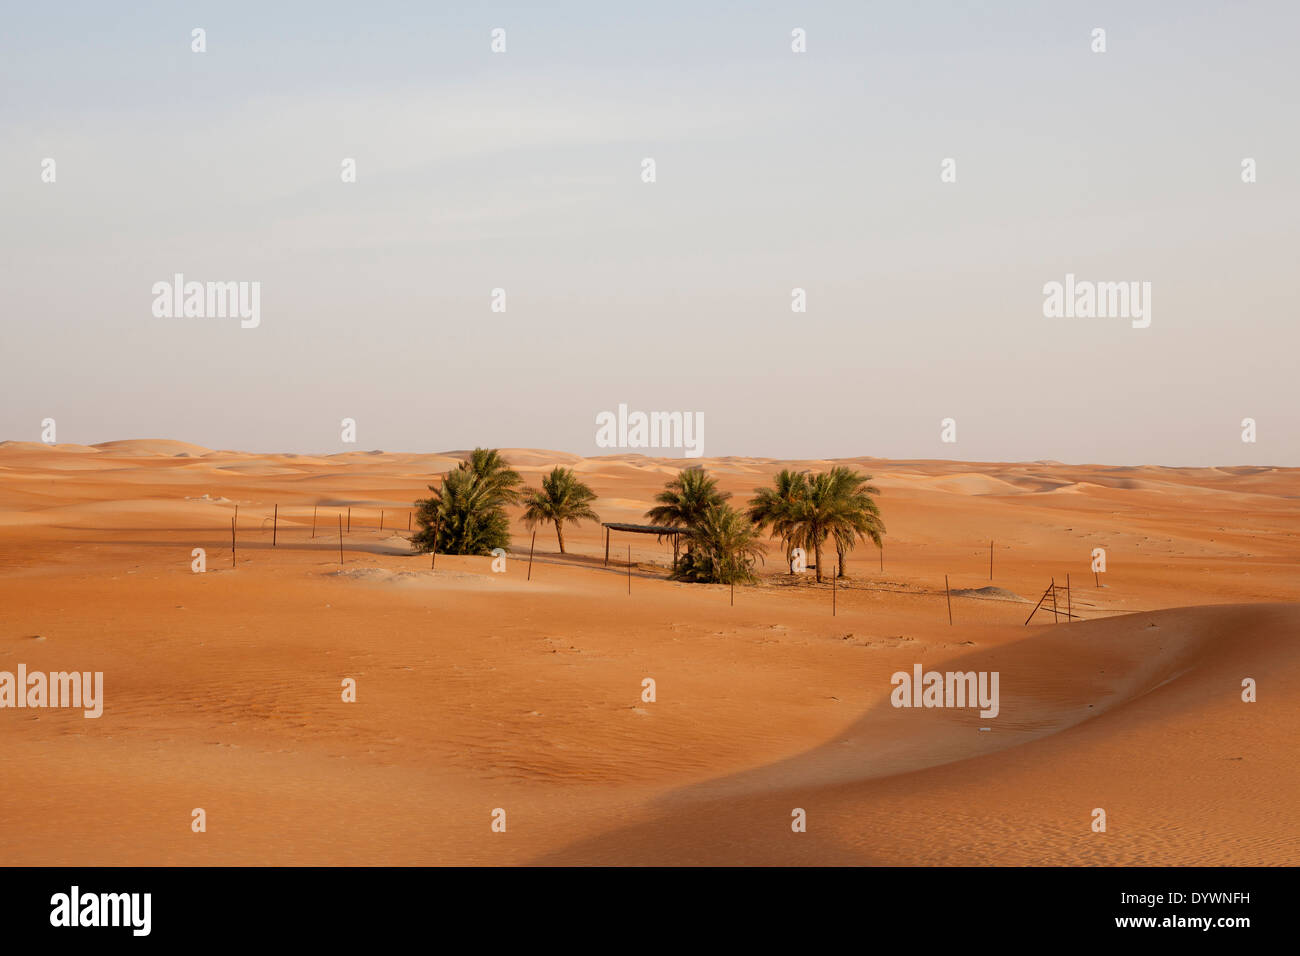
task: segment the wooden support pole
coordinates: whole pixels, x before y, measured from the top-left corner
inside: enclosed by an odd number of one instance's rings
[[[1072,621],[1072,607],[1070,587],[1070,576],[1067,572],[1067,622]]]
[[[316,530],[317,511],[318,505],[314,505],[313,510],[312,539],[314,539]]]
[[[606,532],[606,542],[604,566],[608,567],[609,562],[610,540],[610,531],[612,530],[607,527]]]
[[[440,518],[435,521],[435,529],[434,540],[431,555],[431,569],[434,569],[436,564],[436,550],[439,538],[440,524]]]
[[[952,624],[951,599],[947,573],[945,576],[945,587],[950,627]]]
[[[384,512],[381,508],[381,513],[379,525],[379,530],[382,534],[383,526]]]
[[[343,537],[342,516],[338,515],[339,531],[339,546],[340,566],[342,567],[344,563],[343,546]]]
[[[734,606],[734,590],[735,578],[734,574],[731,575],[730,590],[730,603],[733,608]]]
[[[536,532],[534,529],[530,544],[530,548],[527,580],[531,581],[531,569],[533,561],[533,555],[536,536]]]
[[[1049,588],[1045,590],[1037,603],[1024,623],[1027,625],[1044,601],[1050,589],[1051,591],[1051,587],[1049,584]]]
[[[351,510],[349,506],[347,512],[347,533],[350,533],[350,512]]]
[[[1057,604],[1056,589],[1054,583],[1054,576],[1051,585],[1053,600],[1054,623],[1059,623],[1059,619],[1057,611]]]
[[[231,548],[232,552],[232,568],[235,568],[236,558],[236,520],[232,516],[231,535],[232,544]]]
[[[1099,588],[1099,581],[1097,572],[1094,570],[1095,587]]]
[[[411,532],[412,513],[408,511],[408,532]]]
[[[883,574],[883,541],[879,550],[880,564],[880,570]]]
[[[832,593],[833,597],[832,606],[832,611],[834,617],[837,613],[837,575],[832,575]]]
[[[991,539],[989,550],[989,568],[990,566],[989,580],[993,581],[993,542]]]
[[[274,505],[273,524],[273,547],[276,547],[278,532],[278,504]]]
[[[627,586],[629,597],[631,593],[632,573],[631,553],[630,543],[628,549],[628,563],[627,567],[628,569]]]

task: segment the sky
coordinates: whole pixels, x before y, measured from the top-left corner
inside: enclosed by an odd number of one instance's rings
[[[1299,336],[1294,301],[1300,206],[1300,5],[1293,2],[699,3],[9,3],[0,40],[0,439],[36,441],[52,417],[60,443],[167,437],[216,448],[309,453],[535,447],[598,455],[596,416],[619,408],[703,414],[706,456],[935,458],[1125,464],[1300,466]],[[1045,283],[1150,282],[1150,326],[1121,317],[1045,317]],[[261,320],[154,315],[155,282],[259,282]],[[356,444],[343,442],[342,419],[356,421]],[[505,53],[492,52],[492,30],[505,30]],[[805,290],[806,312],[792,312],[793,289]],[[205,30],[206,52],[191,50],[193,29]],[[807,52],[792,51],[793,30],[805,30]],[[1242,442],[1244,418],[1255,420],[1255,442]],[[505,289],[505,311],[492,311],[493,289]]]

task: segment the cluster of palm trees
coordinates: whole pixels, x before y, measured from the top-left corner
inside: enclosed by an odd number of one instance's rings
[[[678,473],[655,498],[656,504],[644,514],[655,525],[685,529],[686,551],[674,568],[673,577],[680,580],[708,583],[749,583],[756,579],[755,564],[763,559],[758,530],[745,515],[727,504],[730,494],[718,490],[716,481],[701,468],[689,468]]]
[[[531,529],[548,522],[554,524],[561,553],[565,553],[564,524],[600,520],[590,504],[597,496],[572,470],[557,466],[542,481],[540,489],[523,488],[523,479],[495,449],[476,448],[460,465],[442,478],[441,486],[428,486],[433,496],[416,502],[416,519],[420,529],[410,538],[415,551],[470,555],[487,555],[497,548],[508,549],[511,540],[507,506],[523,504],[523,523]]]
[[[885,529],[873,496],[880,494],[867,476],[841,465],[813,475],[784,469],[775,477],[773,487],[756,489],[745,514],[728,505],[729,494],[718,491],[716,481],[699,468],[687,469],[668,482],[645,517],[657,524],[684,528],[687,532],[687,552],[673,575],[684,580],[735,583],[754,581],[755,562],[761,559],[760,535],[767,530],[781,540],[792,574],[795,548],[815,555],[816,581],[823,581],[822,550],[828,539],[834,542],[838,560],[837,577],[844,577],[846,557],[859,541],[868,540],[881,548]]]
[[[813,474],[783,470],[776,475],[772,488],[758,489],[749,506],[749,518],[759,529],[768,529],[781,539],[789,564],[797,547],[815,556],[816,581],[822,582],[822,549],[828,539],[833,540],[837,556],[836,576],[844,578],[846,557],[859,541],[869,541],[879,548],[883,546],[884,525],[874,498],[880,491],[868,483],[871,478],[844,466],[833,466],[829,471]]]
[[[764,554],[760,538],[765,531],[779,538],[793,574],[795,548],[813,554],[817,581],[823,580],[822,551],[828,540],[833,542],[837,557],[837,577],[844,577],[846,557],[861,540],[881,547],[885,530],[874,496],[880,493],[867,476],[841,465],[820,473],[780,471],[770,488],[757,488],[745,512],[729,505],[730,494],[719,490],[716,480],[699,467],[686,469],[668,481],[644,516],[656,525],[684,530],[687,551],[674,568],[673,576],[681,580],[715,583],[747,583],[756,580],[755,567]],[[419,530],[410,538],[416,551],[484,556],[510,544],[509,506],[522,504],[525,527],[554,524],[561,553],[565,553],[564,525],[601,520],[591,506],[597,495],[572,470],[558,466],[542,479],[540,488],[525,488],[522,476],[508,465],[497,450],[477,448],[442,479],[440,486],[430,485],[431,497],[416,502]]]

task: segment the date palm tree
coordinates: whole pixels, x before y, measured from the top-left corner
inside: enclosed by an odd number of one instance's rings
[[[432,497],[416,501],[416,520],[421,528],[411,538],[412,547],[420,553],[433,552],[485,556],[495,548],[508,548],[510,541],[509,519],[505,507],[519,502],[522,477],[508,465],[497,450],[476,448],[469,457],[443,477],[440,486],[429,485]]]
[[[645,517],[655,524],[692,529],[698,524],[710,507],[723,504],[731,495],[718,491],[716,480],[708,475],[701,467],[684,469],[674,478],[667,482],[664,489],[655,498],[657,504],[645,513]]]
[[[758,531],[765,531],[770,527],[772,533],[780,538],[790,572],[794,574],[793,559],[793,549],[798,546],[795,537],[796,528],[795,519],[798,504],[807,494],[807,483],[803,474],[785,468],[775,476],[773,488],[757,488],[749,503],[748,515]]]
[[[823,564],[821,558],[823,545],[830,533],[834,518],[835,504],[832,485],[826,472],[812,475],[806,482],[805,494],[793,504],[789,528],[792,538],[814,556],[817,583],[822,581]]]
[[[872,476],[862,474],[844,466],[834,466],[829,474],[834,490],[833,495],[837,503],[836,516],[831,529],[837,552],[837,577],[845,577],[845,558],[858,541],[869,540],[878,548],[882,547],[885,528],[873,496],[880,494],[878,487],[868,484]]]
[[[755,580],[754,563],[762,558],[762,548],[758,541],[759,531],[745,514],[724,503],[709,505],[698,517],[689,533],[687,553],[672,576],[677,579],[705,583],[749,583]]]
[[[550,522],[554,524],[561,554],[565,554],[564,523],[577,523],[584,520],[599,521],[599,516],[589,505],[598,496],[570,469],[557,466],[542,481],[541,489],[526,489],[523,500],[524,506],[523,521],[526,527],[533,529],[539,524]]]

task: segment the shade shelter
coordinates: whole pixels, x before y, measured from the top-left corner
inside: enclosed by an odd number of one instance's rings
[[[616,531],[639,534],[654,534],[661,540],[665,537],[672,537],[674,552],[673,565],[675,570],[678,559],[680,537],[688,533],[686,528],[666,526],[601,522],[606,531],[605,566],[609,566],[610,536],[612,531]]]

